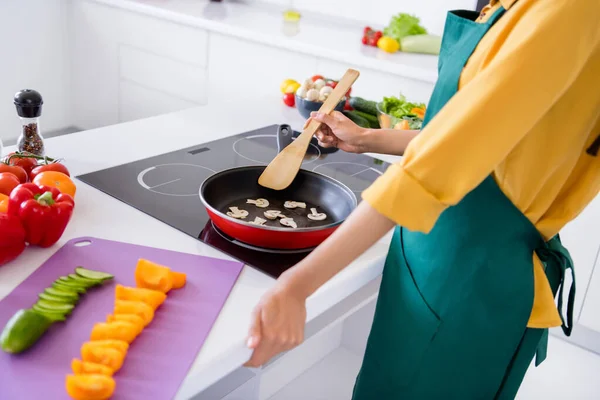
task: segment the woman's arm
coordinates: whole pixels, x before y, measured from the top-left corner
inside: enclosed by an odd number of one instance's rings
[[[394,223],[374,210],[368,203],[362,202],[346,221],[326,240],[297,265],[282,274],[274,288],[264,295],[254,311],[248,339],[248,346],[254,350],[251,358],[245,366],[256,367],[261,366],[278,353],[291,349],[303,341],[306,313],[305,303],[307,298],[332,277],[343,269],[373,245],[394,227]]]
[[[420,131],[416,130],[372,129],[361,128],[339,111],[335,111],[330,114],[326,114],[315,112],[311,113],[311,117],[306,122],[305,127],[313,119],[323,123],[316,134],[319,144],[323,147],[337,147],[344,151],[354,153],[374,153],[401,156],[404,152],[411,140],[417,136]]]
[[[411,140],[419,134],[420,130],[406,130],[384,129],[366,129],[363,135],[365,153],[372,153],[385,154],[397,156],[402,156]]]

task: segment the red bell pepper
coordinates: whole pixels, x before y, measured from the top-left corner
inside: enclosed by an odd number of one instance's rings
[[[17,258],[24,250],[26,246],[25,238],[26,234],[24,227],[18,217],[6,214],[0,214],[0,265],[3,265]]]
[[[12,192],[9,199],[8,210],[9,215],[17,216],[21,221],[25,229],[26,234],[25,241],[32,245],[43,247],[50,247],[58,241],[64,232],[72,215],[74,207],[74,201],[71,196],[59,192],[55,187],[41,186],[31,183],[18,185]]]

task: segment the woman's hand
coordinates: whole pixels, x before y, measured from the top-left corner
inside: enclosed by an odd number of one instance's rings
[[[330,114],[325,114],[316,112],[312,112],[310,118],[306,121],[305,128],[313,119],[323,123],[315,135],[319,141],[319,145],[326,148],[331,147],[336,147],[344,151],[352,153],[362,153],[367,151],[363,141],[366,133],[366,129],[360,127],[353,122],[340,112],[335,111]]]
[[[254,349],[251,359],[244,365],[250,367],[258,367],[263,365],[276,355],[280,353],[291,349],[303,342],[306,319],[306,296],[293,292],[292,288],[280,280],[275,287],[265,294],[254,310],[247,344],[249,348]]]

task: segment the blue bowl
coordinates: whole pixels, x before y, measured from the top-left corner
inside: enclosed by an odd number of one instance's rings
[[[318,101],[310,101],[300,97],[296,94],[295,99],[296,108],[302,116],[307,119],[310,117],[311,112],[319,110],[323,103]],[[343,111],[344,106],[347,98],[343,98],[343,99],[335,108],[336,111]]]

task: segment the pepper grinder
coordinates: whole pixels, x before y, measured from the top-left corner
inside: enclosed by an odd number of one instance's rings
[[[21,119],[22,131],[17,141],[17,149],[21,152],[25,152],[40,156],[45,156],[45,150],[44,144],[39,125],[39,118],[41,115],[43,100],[39,92],[30,89],[26,89],[16,93],[14,97],[14,102],[18,115]]]

